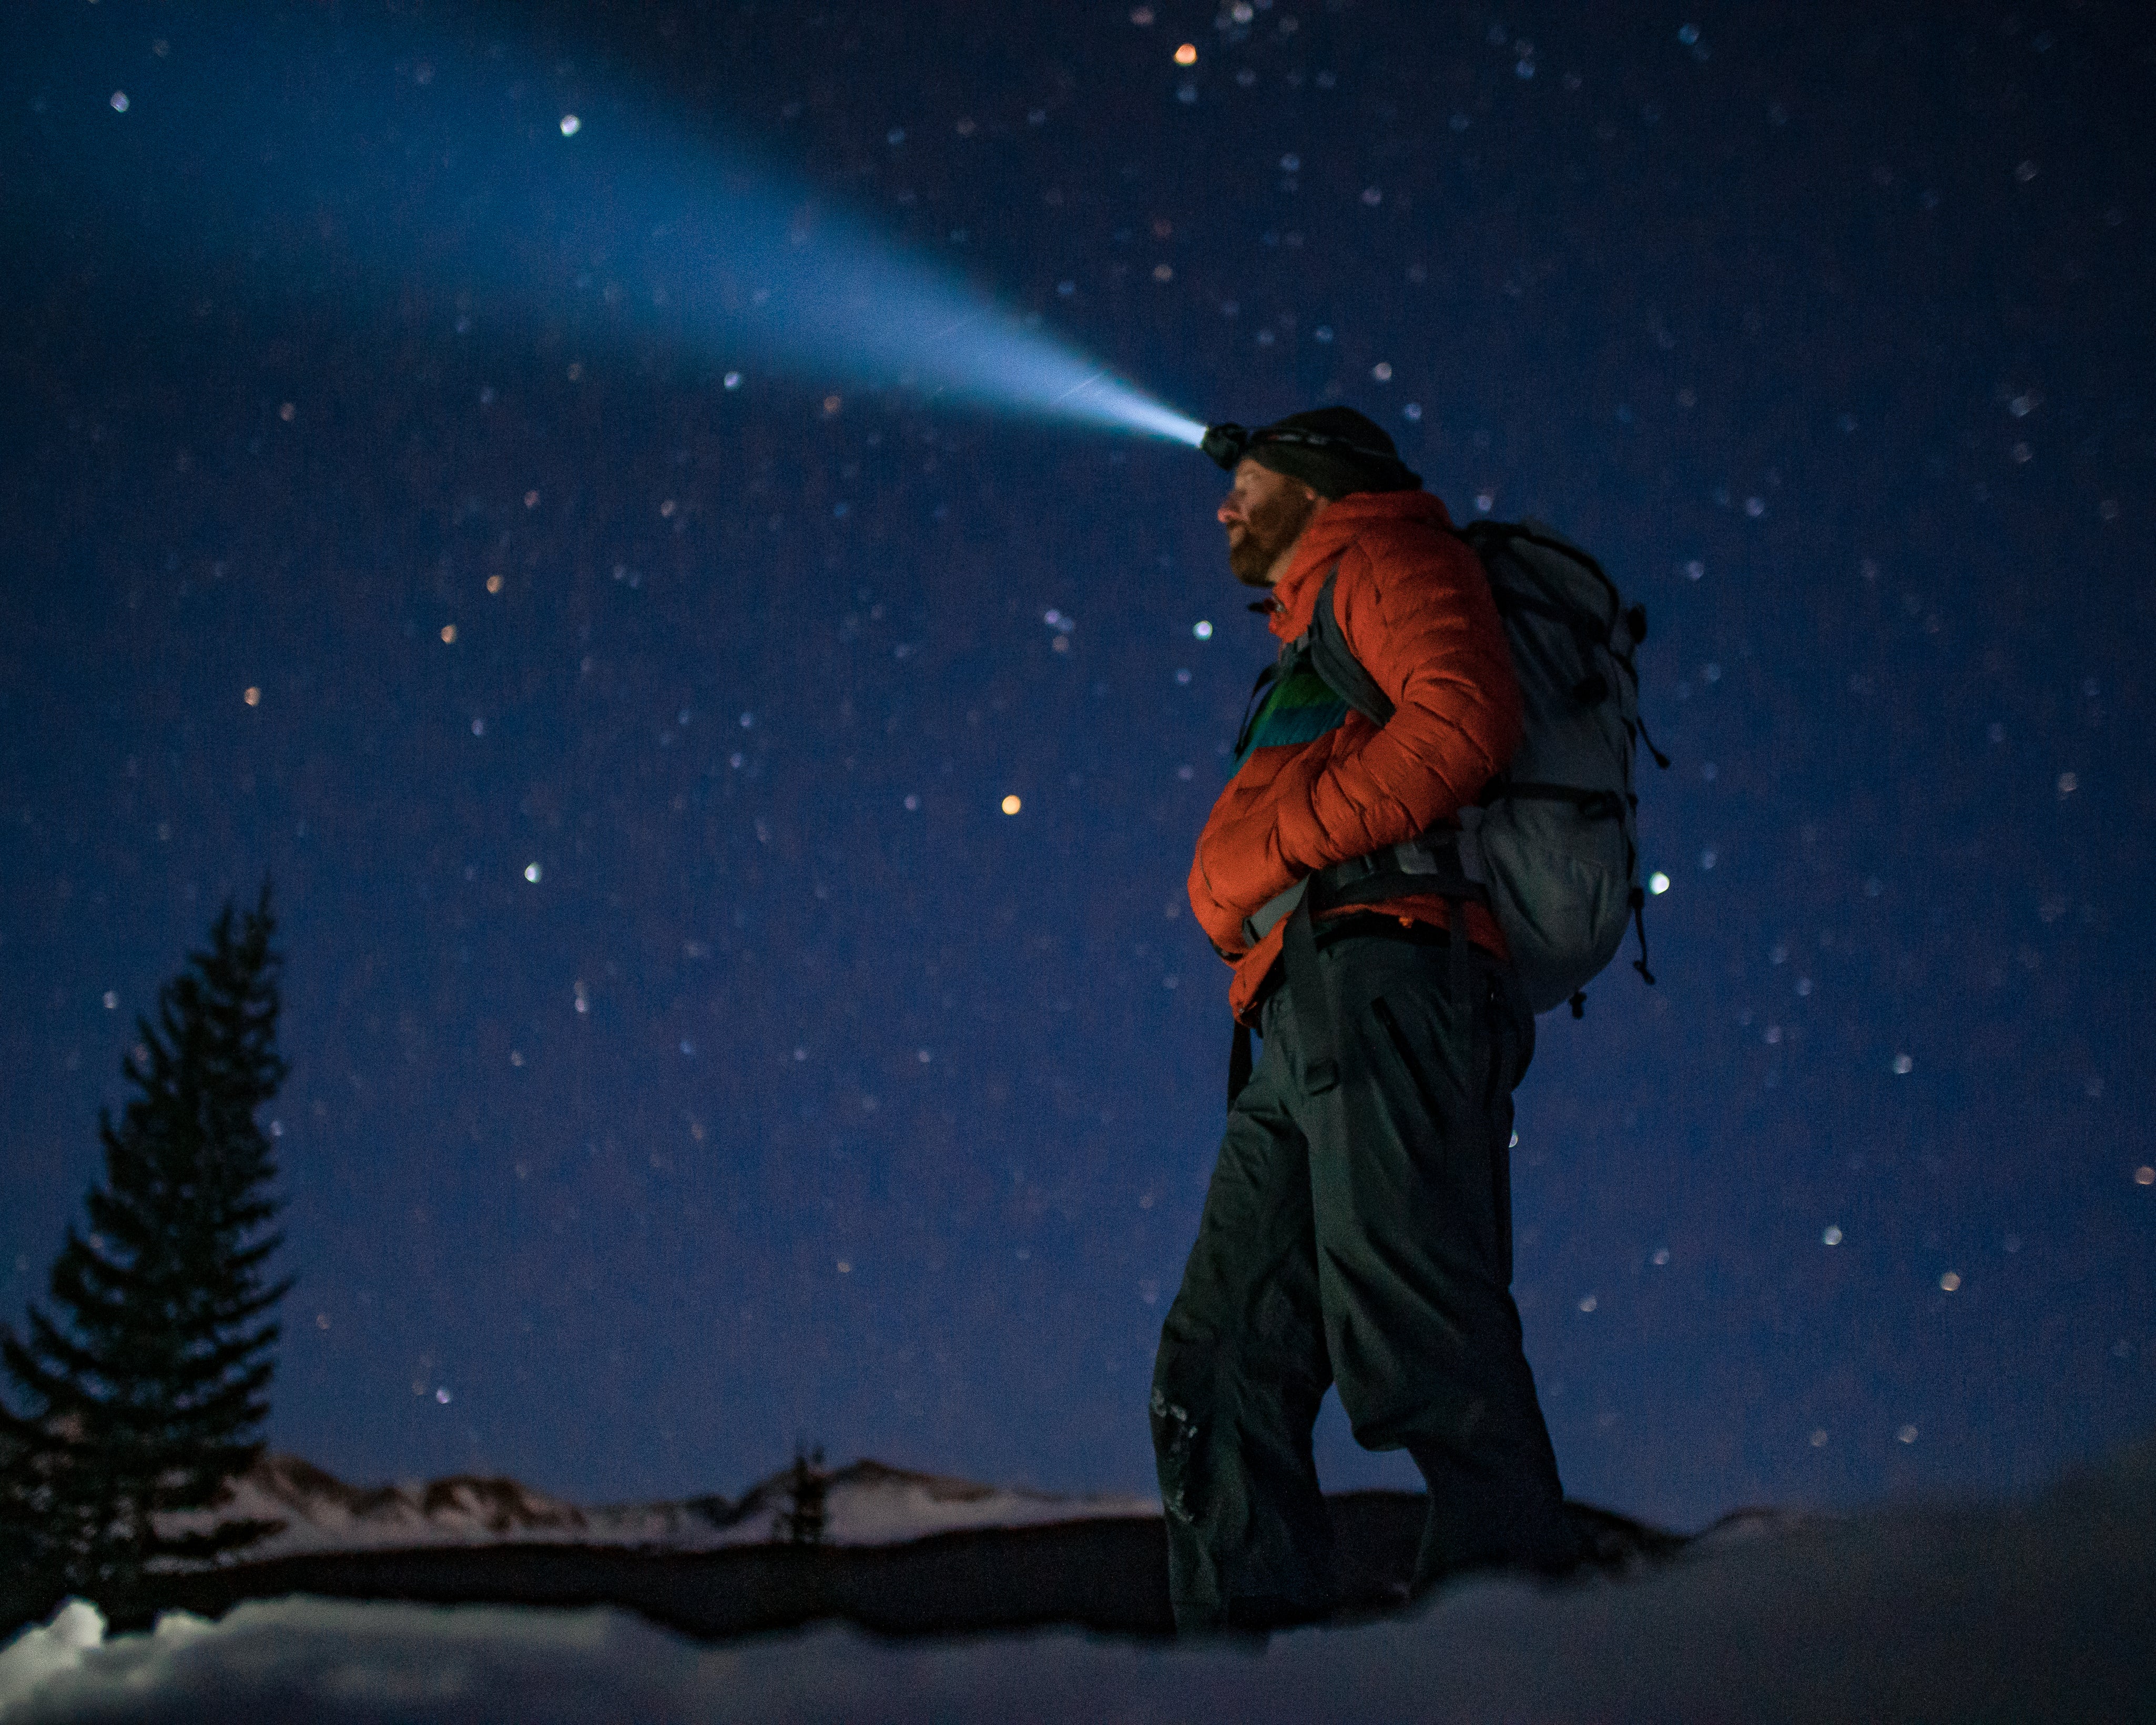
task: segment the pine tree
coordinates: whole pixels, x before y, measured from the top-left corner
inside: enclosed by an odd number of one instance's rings
[[[806,1455],[797,1442],[793,1463],[787,1482],[789,1508],[778,1515],[779,1528],[785,1543],[798,1545],[820,1545],[825,1533],[829,1476],[824,1467],[824,1452],[820,1446]]]
[[[275,1523],[234,1522],[178,1538],[160,1532],[157,1517],[210,1507],[259,1456],[279,1327],[271,1313],[290,1283],[264,1280],[277,1245],[272,1146],[254,1117],[286,1075],[275,1047],[280,968],[266,881],[257,908],[239,918],[228,902],[210,941],[160,993],[157,1024],[137,1017],[138,1047],[123,1060],[123,1075],[136,1091],[118,1122],[100,1112],[105,1177],[86,1196],[87,1232],[71,1224],[49,1276],[49,1306],[32,1305],[25,1335],[0,1327],[0,1359],[20,1406],[0,1396],[0,1559],[23,1565],[18,1578],[50,1599],[69,1589],[99,1597],[125,1592],[153,1558],[212,1559],[256,1541]]]

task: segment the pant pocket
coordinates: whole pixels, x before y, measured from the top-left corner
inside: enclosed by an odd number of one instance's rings
[[[1429,1062],[1441,1056],[1436,1049],[1418,1050],[1389,1002],[1381,997],[1372,1001],[1369,1014],[1411,1086],[1418,1104],[1430,1129],[1429,1140],[1439,1152],[1438,1165],[1429,1171],[1432,1175],[1441,1175],[1445,1160],[1445,1146],[1447,1111],[1443,1110],[1430,1080]]]

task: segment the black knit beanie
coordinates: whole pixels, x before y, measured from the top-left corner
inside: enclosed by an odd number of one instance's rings
[[[1419,490],[1422,480],[1401,460],[1391,436],[1368,416],[1346,406],[1331,406],[1292,414],[1250,433],[1242,454],[1332,499],[1354,493]]]

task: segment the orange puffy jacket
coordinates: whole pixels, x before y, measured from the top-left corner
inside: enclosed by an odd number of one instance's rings
[[[1283,925],[1250,947],[1242,922],[1303,875],[1416,836],[1471,804],[1519,745],[1522,709],[1499,617],[1479,559],[1447,530],[1450,517],[1437,497],[1419,491],[1351,494],[1333,502],[1309,524],[1289,569],[1276,586],[1270,628],[1285,643],[1308,629],[1327,572],[1336,565],[1334,614],[1356,658],[1397,708],[1382,728],[1350,709],[1316,737],[1268,744],[1266,734],[1299,727],[1260,725],[1254,746],[1215,803],[1199,841],[1188,887],[1199,925],[1235,968],[1229,1004],[1240,1020],[1254,1023],[1254,1004],[1281,949]],[[1386,900],[1384,912],[1445,926],[1450,918],[1445,901],[1435,896]],[[1485,907],[1468,905],[1468,935],[1502,957],[1503,937]],[[1326,915],[1371,907],[1343,903]]]

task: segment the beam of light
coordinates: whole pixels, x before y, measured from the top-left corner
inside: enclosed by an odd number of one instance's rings
[[[261,277],[412,306],[454,303],[467,319],[597,342],[614,337],[649,352],[653,343],[709,366],[789,373],[819,388],[907,390],[924,398],[1101,426],[1198,444],[1204,428],[1143,393],[1025,316],[717,136],[708,127],[572,64],[540,64],[506,44],[456,37],[407,18],[260,10],[205,1],[112,0],[89,23],[59,9],[27,46],[39,105],[41,169],[132,218],[137,242],[165,268],[216,274],[241,258]],[[131,66],[126,103],[113,100],[114,63]],[[146,66],[134,35],[165,44]]]

